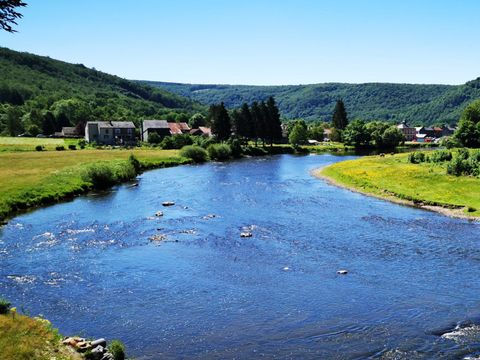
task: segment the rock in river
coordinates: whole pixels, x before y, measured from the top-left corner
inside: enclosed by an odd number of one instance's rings
[[[339,271],[338,269],[337,274],[341,275],[345,275],[348,274],[348,270],[342,269],[340,270]]]
[[[166,207],[168,206],[171,206],[175,205],[175,202],[171,201],[166,201],[161,204]]]

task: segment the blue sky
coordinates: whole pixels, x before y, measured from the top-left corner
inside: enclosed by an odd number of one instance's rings
[[[17,34],[0,33],[0,45],[88,66],[127,78],[196,83],[263,84],[300,84],[330,82],[378,82],[459,84],[480,76],[480,25],[478,21],[480,1],[474,0],[215,0],[25,0],[29,6],[23,10],[24,17],[19,23]]]

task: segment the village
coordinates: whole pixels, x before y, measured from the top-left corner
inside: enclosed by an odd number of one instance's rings
[[[192,128],[185,122],[170,122],[166,120],[143,120],[140,129],[136,127],[133,121],[101,121],[87,122],[85,128],[85,135],[80,134],[77,127],[62,127],[61,132],[57,132],[51,137],[62,138],[84,138],[86,142],[102,145],[133,145],[140,141],[147,143],[149,142],[149,136],[154,133],[160,137],[171,136],[186,134],[197,136],[212,137],[213,135],[210,127],[200,126],[197,128]],[[431,143],[438,142],[441,138],[451,136],[455,133],[456,127],[448,125],[426,127],[428,126],[411,126],[404,121],[396,126],[404,136],[406,142]],[[326,128],[324,131],[324,143],[330,141],[331,129]],[[286,126],[282,123],[282,130],[284,138],[288,136]],[[317,144],[319,141],[309,139],[308,144]]]

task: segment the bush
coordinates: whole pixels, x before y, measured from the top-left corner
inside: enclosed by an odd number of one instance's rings
[[[155,132],[151,132],[153,133],[148,134],[148,143],[153,144],[159,144],[162,140],[159,134]]]
[[[212,137],[196,136],[194,137],[193,138],[193,143],[196,145],[200,146],[205,149],[212,144],[213,144],[217,143],[215,139]]]
[[[231,149],[231,153],[232,157],[236,158],[240,158],[242,156],[243,152],[240,140],[235,138],[231,138],[228,142],[228,146],[229,145]]]
[[[125,347],[123,343],[121,341],[117,340],[113,340],[108,347],[108,351],[112,354],[114,359],[117,360],[124,360],[125,358]]]
[[[201,147],[196,145],[188,145],[184,147],[183,147],[180,152],[181,156],[192,159],[194,162],[198,163],[205,162],[207,159],[207,151]]]
[[[77,149],[76,146],[77,145],[71,144],[69,146],[68,144],[68,149],[71,150],[76,150]]]
[[[92,164],[87,167],[82,175],[83,180],[92,184],[94,188],[99,189],[105,189],[115,184],[116,182],[115,176],[113,171],[111,167],[106,164],[100,163]]]
[[[66,149],[65,148],[64,146],[56,146],[56,148],[54,148],[58,151],[62,151]]]
[[[452,159],[452,154],[450,151],[444,150],[436,150],[438,151],[433,151],[430,158],[433,163],[437,163],[451,161]]]
[[[0,298],[0,314],[7,314],[9,311],[11,304],[11,303],[6,300],[2,298]]]
[[[223,161],[227,160],[231,157],[232,151],[229,145],[225,144],[211,144],[207,149],[208,154],[211,159],[219,161]]]
[[[413,152],[408,155],[408,162],[415,164],[418,164],[426,161],[426,158],[424,153],[422,152]]]
[[[457,157],[461,160],[465,160],[469,158],[470,154],[468,149],[464,148],[460,148],[458,151],[458,153]]]
[[[36,151],[43,151],[44,150],[44,146],[40,145],[37,145],[35,148]]]
[[[86,146],[86,140],[82,139],[83,140],[80,140],[79,139],[78,144],[81,149],[84,149]]]
[[[440,145],[444,146],[448,149],[456,148],[460,148],[461,147],[461,143],[454,137],[447,137],[443,139],[442,139],[440,143]]]
[[[134,169],[136,173],[137,174],[141,172],[142,166],[140,162],[134,155],[135,154],[130,154],[128,161],[130,164]]]

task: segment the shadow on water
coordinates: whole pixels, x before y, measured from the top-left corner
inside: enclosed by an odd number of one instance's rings
[[[0,293],[32,314],[45,314],[63,333],[123,339],[133,355],[141,359],[172,358],[228,358],[232,357],[428,359],[433,358],[459,358],[480,353],[479,307],[480,245],[478,236],[479,224],[405,207],[336,188],[310,175],[311,170],[338,161],[356,157],[326,154],[305,156],[284,155],[156,170],[141,174],[138,186],[120,186],[107,193],[94,194],[16,217],[0,231]],[[174,201],[174,206],[162,207],[163,201]],[[338,269],[348,269],[348,275],[337,275]],[[241,237],[242,232],[252,236]]]

